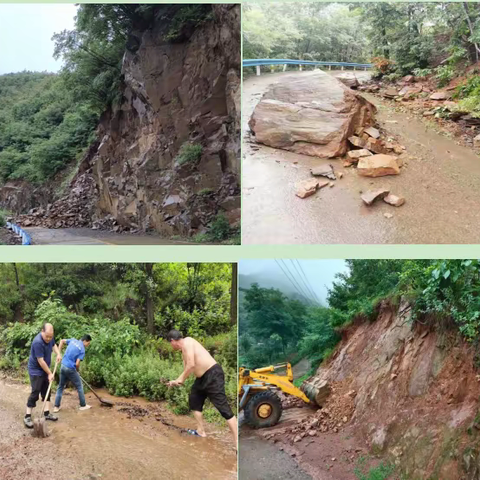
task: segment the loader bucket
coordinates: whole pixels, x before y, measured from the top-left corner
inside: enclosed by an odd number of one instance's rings
[[[302,383],[301,389],[302,391],[312,403],[320,407],[324,405],[327,399],[331,392],[330,387],[326,381],[319,383],[321,384],[316,385],[311,382],[306,381]]]

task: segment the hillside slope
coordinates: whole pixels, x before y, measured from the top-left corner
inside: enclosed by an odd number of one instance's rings
[[[16,219],[22,225],[39,225],[55,228],[77,226],[92,226],[120,231],[154,231],[166,236],[176,234],[186,236],[204,232],[217,215],[224,214],[231,226],[238,226],[240,219],[239,170],[240,139],[239,134],[240,102],[240,9],[234,5],[213,5],[210,17],[193,29],[181,30],[174,40],[168,37],[168,27],[158,14],[151,28],[130,33],[122,65],[122,102],[102,115],[97,131],[97,140],[86,153],[65,197],[52,204],[43,204]]]

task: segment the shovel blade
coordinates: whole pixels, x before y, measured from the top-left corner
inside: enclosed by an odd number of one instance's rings
[[[48,431],[46,423],[44,418],[40,419],[35,419],[34,422],[34,435],[40,438],[44,438],[48,436]]]

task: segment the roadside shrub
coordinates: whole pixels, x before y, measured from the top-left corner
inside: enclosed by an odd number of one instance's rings
[[[467,78],[467,81],[463,84],[457,87],[454,94],[454,98],[464,99],[470,96],[480,98],[480,76],[476,75]]]
[[[480,268],[478,260],[442,260],[434,262],[420,273],[414,271],[403,274],[402,279],[405,284],[404,289],[409,288],[410,294],[413,301],[413,310],[412,315],[414,320],[419,319],[426,315],[432,315],[439,327],[444,328],[455,323],[463,335],[469,342],[478,341],[480,330]]]
[[[232,233],[231,228],[227,219],[224,214],[218,214],[215,218],[211,224],[210,223],[209,228],[208,235],[212,241],[222,241],[227,239]]]
[[[6,211],[0,209],[0,227],[4,227],[6,225],[6,221],[7,213]]]
[[[423,78],[427,77],[433,73],[432,69],[428,68],[416,68],[413,70],[413,74],[414,76],[419,78]]]
[[[390,478],[395,472],[395,465],[388,463],[381,462],[376,467],[372,467],[367,470],[365,457],[361,457],[354,471],[354,472],[358,480],[386,480]]]
[[[185,142],[181,147],[175,159],[180,166],[187,163],[194,163],[200,160],[202,153],[203,149],[202,145],[188,142]]]
[[[435,70],[435,77],[437,80],[439,88],[440,87],[446,86],[452,79],[455,75],[455,71],[454,68],[449,65],[439,65]]]

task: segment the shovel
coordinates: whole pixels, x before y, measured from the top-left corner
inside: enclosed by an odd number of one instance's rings
[[[113,407],[114,405],[114,403],[101,398],[94,390],[83,378],[80,374],[79,375],[81,379],[85,384],[92,392],[97,398],[100,402],[102,406]]]
[[[53,383],[53,379],[49,384],[41,413],[40,418],[36,418],[34,421],[34,434],[38,437],[44,438],[48,436],[48,431],[47,426],[45,420],[44,413],[48,397]],[[53,373],[53,377],[55,377],[55,373],[57,368],[58,363],[59,362],[55,361],[55,365]]]

